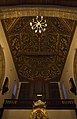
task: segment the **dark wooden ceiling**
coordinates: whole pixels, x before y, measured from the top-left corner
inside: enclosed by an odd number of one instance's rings
[[[38,77],[42,77],[47,80],[56,81],[60,81],[61,75],[65,64],[70,46],[72,41],[75,28],[75,21],[70,19],[61,18],[53,17],[48,17],[46,16],[44,17],[47,21],[48,26],[47,27],[46,31],[40,34],[35,34],[32,30],[29,24],[30,22],[35,16],[26,16],[22,17],[14,18],[10,18],[3,20],[2,21],[3,27],[6,35],[10,50],[11,50],[12,55],[14,62],[18,75],[20,81],[24,81],[36,79]],[[77,0],[6,0],[0,0],[0,6],[7,6],[5,7],[12,6],[20,6],[25,5],[23,6],[29,5],[40,6],[44,5],[43,6],[47,5],[47,7],[53,5],[51,6],[68,7],[72,7],[76,8],[77,6]]]
[[[29,24],[35,16],[25,16],[27,17],[14,18],[10,18],[3,20],[2,19],[3,26],[5,30],[7,38],[8,43],[10,48],[15,65],[20,81],[24,81],[36,79],[34,78],[38,77],[42,77],[47,80],[56,81],[60,81],[60,78],[65,64],[68,53],[73,36],[75,28],[75,22],[76,21],[67,19],[54,17],[46,17],[45,15],[44,19],[46,19],[48,25],[46,31],[41,33],[42,34],[36,33],[31,29],[31,28]]]
[[[0,0],[0,6],[6,6],[13,5],[11,6],[20,5],[57,5],[62,6],[73,7],[77,7],[77,0]]]

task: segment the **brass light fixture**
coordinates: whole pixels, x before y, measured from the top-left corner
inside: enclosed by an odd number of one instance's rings
[[[36,16],[36,18],[31,20],[33,21],[31,22],[30,23],[31,29],[35,31],[35,33],[39,32],[37,33],[42,33],[43,30],[43,32],[46,31],[47,24],[45,19],[44,21],[44,17],[42,16],[38,17],[40,16]]]

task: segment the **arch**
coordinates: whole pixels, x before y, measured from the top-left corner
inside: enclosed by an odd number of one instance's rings
[[[69,8],[65,7],[67,8],[62,7],[58,7],[48,6],[49,7],[45,6],[25,6],[17,7],[18,6],[9,8],[5,7],[6,8],[2,7],[0,8],[1,12],[0,15],[0,19],[12,18],[16,17],[14,18],[18,17],[27,16],[43,16],[56,17],[67,18],[68,19],[77,20],[77,9],[75,8]]]
[[[74,70],[74,77],[76,85],[77,85],[77,48],[75,53],[74,60],[74,66],[73,64]]]
[[[3,49],[0,44],[0,91],[1,89],[4,78],[5,70],[5,61]]]

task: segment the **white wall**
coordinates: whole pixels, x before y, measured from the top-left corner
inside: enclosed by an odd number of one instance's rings
[[[69,81],[71,77],[74,79],[74,72],[72,71],[74,71],[73,66],[74,60],[75,52],[77,48],[77,26],[75,32],[73,39],[69,52],[66,62],[64,69],[62,74],[60,83],[61,85],[64,84],[64,86],[65,86],[68,99],[72,99],[70,98],[74,99],[76,104],[77,104],[77,95],[75,95],[71,92],[70,91],[70,85]],[[75,84],[76,84],[75,80],[74,80]]]
[[[64,109],[60,110],[55,110],[51,109],[53,110],[47,110],[48,115],[49,119],[76,119],[76,115],[74,110],[62,110]],[[12,110],[7,109],[9,110],[4,110],[3,116],[2,119],[31,119],[29,118],[30,114],[30,112],[33,110],[22,110],[24,109],[20,110],[21,109],[17,110],[11,109]]]
[[[2,95],[0,90],[0,106],[1,108],[4,101],[4,99],[9,98],[11,98],[14,85],[15,84],[17,84],[18,86],[19,81],[15,68],[12,58],[11,53],[9,49],[9,47],[5,36],[1,22],[0,20],[0,45],[2,46],[5,58],[5,75],[4,80],[7,76],[9,80],[9,90],[6,94]]]

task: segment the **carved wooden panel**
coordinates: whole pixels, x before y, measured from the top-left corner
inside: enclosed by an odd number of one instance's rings
[[[13,58],[16,68],[20,81],[32,80],[35,77],[43,77],[47,80],[55,81],[59,81],[63,70],[64,66],[68,53],[72,39],[74,31],[75,25],[75,21],[67,19],[52,17],[44,17],[44,20],[45,18],[47,22],[47,26],[46,31],[41,33],[42,34],[36,33],[31,29],[31,28],[29,24],[35,16],[27,16],[25,17],[16,18],[10,19],[6,19],[2,21],[4,27],[7,35],[8,36],[7,39],[9,45]]]

